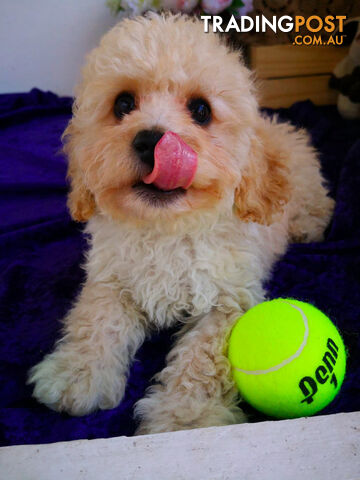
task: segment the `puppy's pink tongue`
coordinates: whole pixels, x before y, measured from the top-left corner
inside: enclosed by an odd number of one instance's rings
[[[190,187],[196,172],[197,166],[197,153],[188,145],[174,132],[167,131],[161,138],[154,148],[154,167],[151,173],[144,178],[143,182],[147,184],[153,184],[161,190],[171,190],[180,187],[186,189]]]

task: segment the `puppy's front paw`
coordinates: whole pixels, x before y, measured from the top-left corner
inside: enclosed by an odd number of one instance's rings
[[[118,405],[124,393],[126,382],[126,375],[121,375],[112,368],[100,363],[98,359],[88,358],[83,353],[80,355],[70,350],[64,351],[60,349],[48,355],[38,364],[31,369],[29,373],[28,383],[35,385],[33,395],[38,401],[57,411],[65,411],[73,415],[79,416],[87,414],[97,409],[110,409]]]
[[[197,398],[191,395],[180,395],[175,393],[172,397],[171,392],[162,392],[161,386],[156,386],[152,388],[152,393],[137,402],[135,411],[136,415],[141,421],[136,433],[138,435],[151,434],[164,432],[207,427],[228,425],[247,422],[246,416],[243,411],[239,408],[235,402],[226,402],[225,399],[213,398]]]

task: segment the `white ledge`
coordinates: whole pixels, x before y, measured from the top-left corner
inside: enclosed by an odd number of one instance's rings
[[[276,421],[192,430],[144,436],[64,442],[52,444],[6,447],[0,449],[0,480],[155,480],[283,480],[360,480],[360,412],[351,413],[292,420]]]

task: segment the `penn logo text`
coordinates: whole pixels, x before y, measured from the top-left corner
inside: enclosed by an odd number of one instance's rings
[[[329,381],[334,387],[335,390],[338,384],[336,376],[333,371],[337,361],[339,348],[333,339],[328,338],[326,345],[327,349],[322,359],[322,363],[315,369],[314,378],[310,376],[306,376],[301,379],[299,383],[299,387],[305,398],[300,402],[302,403],[306,402],[308,404],[312,403],[314,395],[317,393],[319,387]]]

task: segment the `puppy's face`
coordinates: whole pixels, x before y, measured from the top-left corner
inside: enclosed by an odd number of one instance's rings
[[[85,222],[96,210],[115,219],[170,222],[179,216],[191,215],[194,211],[227,208],[231,208],[248,162],[251,143],[258,114],[248,72],[240,62],[238,53],[230,52],[214,34],[205,34],[201,23],[182,17],[163,17],[155,16],[123,21],[104,37],[99,47],[91,53],[83,72],[83,80],[78,89],[73,118],[66,132],[66,150],[70,158],[69,173],[71,179],[70,208],[75,219]],[[190,185],[169,188],[143,182],[154,169],[154,148],[166,132],[172,132],[197,156],[197,164]]]

